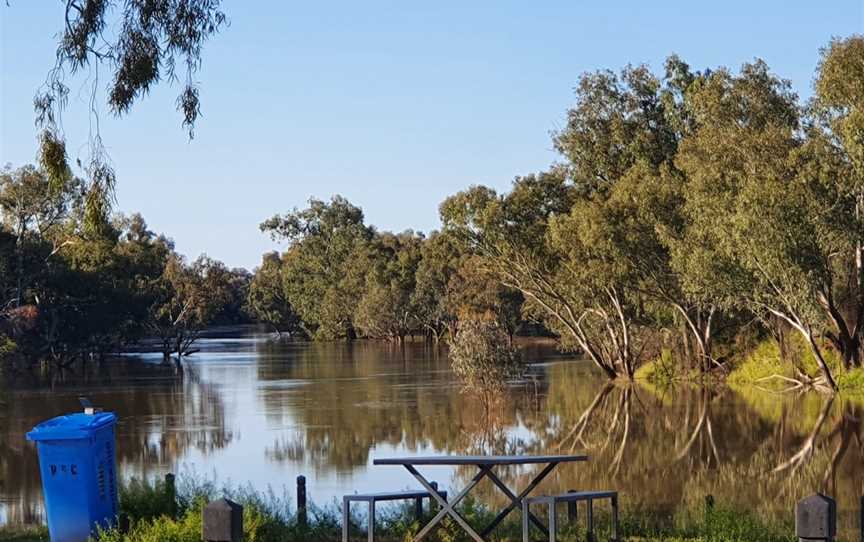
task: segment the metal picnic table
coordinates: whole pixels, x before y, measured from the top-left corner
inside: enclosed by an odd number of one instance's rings
[[[402,466],[411,473],[439,504],[442,508],[433,519],[419,531],[414,540],[422,540],[448,514],[461,526],[463,530],[477,542],[485,542],[485,538],[505,519],[508,514],[521,505],[522,501],[549,474],[561,463],[567,463],[587,461],[587,455],[548,455],[544,456],[441,456],[374,459],[373,465],[397,465]],[[469,494],[483,478],[488,478],[503,492],[510,502],[480,533],[476,532],[455,509],[456,505]],[[439,495],[428,480],[416,470],[418,466],[467,466],[476,466],[478,470],[466,487],[449,502]],[[546,465],[533,479],[524,490],[516,494],[495,474],[494,469],[499,466],[538,465]],[[529,512],[530,520],[546,534],[546,529],[542,522]]]

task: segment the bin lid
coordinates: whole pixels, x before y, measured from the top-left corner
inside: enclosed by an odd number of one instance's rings
[[[59,416],[36,425],[30,432],[26,434],[26,438],[31,441],[58,440],[85,439],[89,437],[102,428],[116,423],[117,418],[115,414],[110,412],[91,414],[77,413]]]

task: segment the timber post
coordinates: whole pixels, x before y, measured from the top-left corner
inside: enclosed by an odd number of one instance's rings
[[[305,476],[301,475],[297,477],[297,510],[298,522],[303,528],[308,524],[307,508],[307,503],[306,480]]]

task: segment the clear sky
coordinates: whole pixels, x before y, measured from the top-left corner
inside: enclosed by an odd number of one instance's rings
[[[733,68],[761,56],[776,73],[790,79],[801,96],[809,96],[819,49],[832,37],[864,32],[864,0],[807,0],[474,2],[439,0],[432,2],[309,2],[224,0],[223,5],[232,25],[207,45],[200,74],[203,113],[194,141],[188,141],[173,106],[178,89],[164,85],[137,104],[130,115],[116,121],[103,112],[101,130],[118,175],[118,210],[142,212],[152,228],[175,239],[178,250],[192,257],[204,252],[233,266],[255,267],[264,251],[280,248],[258,230],[258,224],[270,215],[304,205],[308,198],[342,194],[364,209],[368,221],[382,229],[428,231],[438,226],[437,206],[442,199],[474,183],[506,189],[514,176],[544,169],[556,159],[548,134],[562,125],[579,73],[643,62],[659,70],[665,57],[676,52],[696,69],[721,65]],[[0,164],[34,162],[36,146],[32,98],[53,62],[56,36],[64,14],[59,0],[13,0],[0,6]],[[64,126],[73,159],[86,157],[88,91],[82,78],[74,86]]]

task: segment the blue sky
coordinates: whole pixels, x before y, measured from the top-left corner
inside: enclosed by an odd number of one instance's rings
[[[723,65],[733,68],[761,56],[777,73],[790,79],[801,96],[809,96],[819,49],[832,37],[864,32],[864,0],[801,1],[791,0],[528,2],[308,2],[224,0],[231,26],[207,45],[200,74],[203,114],[192,142],[188,142],[173,104],[178,90],[165,84],[138,103],[130,114],[116,121],[103,111],[100,128],[118,175],[118,210],[142,212],[152,228],[175,238],[178,250],[192,257],[204,252],[233,266],[255,267],[264,251],[280,247],[258,231],[258,224],[270,215],[304,205],[308,198],[342,194],[364,209],[368,221],[383,229],[428,231],[438,226],[437,207],[442,199],[474,183],[506,189],[514,176],[543,169],[556,160],[549,133],[561,127],[580,73],[644,62],[659,70],[665,57],[676,52],[696,69]],[[58,0],[12,0],[0,10],[0,164],[34,162],[36,146],[32,98],[53,62],[56,32],[61,28],[63,9]],[[63,123],[73,158],[87,156],[87,87],[83,78],[76,81]]]

